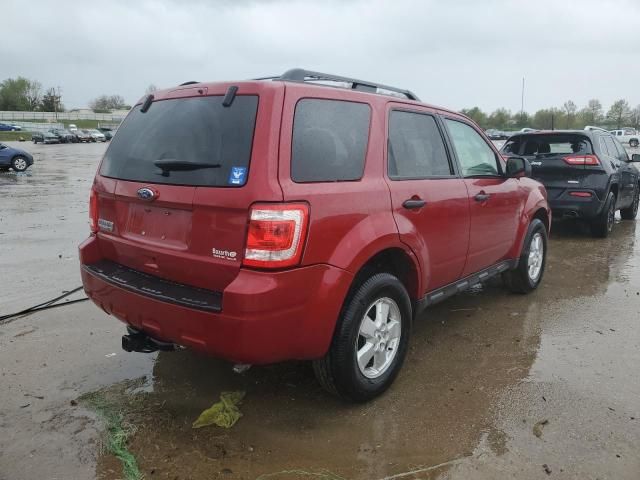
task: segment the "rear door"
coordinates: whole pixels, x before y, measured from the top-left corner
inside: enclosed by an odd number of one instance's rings
[[[424,274],[423,283],[430,291],[459,279],[463,272],[468,250],[470,221],[467,189],[463,180],[458,176],[444,139],[439,120],[433,111],[422,108],[390,104],[388,111],[387,179],[391,193],[392,207],[402,241],[409,245],[419,259]]]
[[[525,198],[525,193],[519,189],[519,179],[507,178],[503,173],[503,167],[498,154],[476,127],[458,118],[445,118],[445,124],[469,194],[470,216],[470,239],[468,256],[463,275],[467,275],[477,272],[494,264],[505,258],[514,243]]]
[[[185,88],[157,96],[145,113],[138,104],[124,121],[105,154],[96,186],[99,212],[98,235],[102,257],[125,266],[179,283],[221,291],[235,278],[241,265],[244,251],[249,207],[255,201],[271,201],[283,199],[276,177],[277,135],[271,125],[279,122],[282,100],[281,90],[270,88],[262,89],[255,84],[242,84],[230,106],[222,105],[227,86]],[[100,188],[115,183],[112,188]]]

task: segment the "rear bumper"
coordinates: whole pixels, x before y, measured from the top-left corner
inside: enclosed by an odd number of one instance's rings
[[[580,189],[579,191],[584,192],[589,191],[593,196],[585,198],[568,195],[570,191],[565,191],[561,196],[553,200],[549,200],[549,204],[552,210],[554,219],[569,218],[583,218],[588,219],[593,218],[600,214],[605,202],[599,199],[595,191]]]
[[[293,359],[310,359],[322,357],[328,349],[339,312],[353,277],[350,273],[330,265],[317,265],[276,272],[265,272],[242,269],[221,295],[222,309],[218,312],[206,311],[160,300],[106,281],[86,267],[102,260],[95,237],[91,237],[80,246],[81,274],[85,291],[90,298],[107,313],[113,315],[125,323],[161,341],[179,344],[220,358],[239,363],[264,364]]]

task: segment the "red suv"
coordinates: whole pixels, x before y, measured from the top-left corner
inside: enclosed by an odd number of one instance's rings
[[[265,364],[292,359],[311,359],[320,383],[329,391],[356,402],[380,395],[394,380],[406,355],[413,318],[427,306],[500,273],[511,290],[524,293],[536,288],[543,275],[551,214],[543,185],[527,177],[530,167],[524,158],[503,159],[478,127],[463,115],[421,103],[412,92],[354,79],[296,69],[276,78],[224,83],[189,83],[144,97],[127,116],[105,154],[93,184],[90,200],[91,236],[79,247],[84,290],[101,309],[127,323],[130,332],[122,338],[127,351],[150,351],[183,346],[238,363]]]

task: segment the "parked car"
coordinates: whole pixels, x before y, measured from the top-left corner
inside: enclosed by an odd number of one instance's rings
[[[623,144],[627,144],[631,147],[634,148],[638,147],[640,143],[640,135],[636,130],[629,128],[624,129],[613,130],[608,132],[615,137],[619,142]]]
[[[34,144],[40,143],[49,144],[58,143],[62,143],[59,137],[49,131],[45,131],[43,132],[36,132],[32,133],[32,137],[31,138]]]
[[[509,137],[508,136],[505,132],[494,129],[489,129],[484,133],[492,140],[505,140]]]
[[[68,126],[68,130],[72,132],[74,132],[78,131],[78,129],[76,125],[74,124],[69,124]]]
[[[90,129],[84,131],[89,134],[94,142],[106,142],[106,138],[104,134],[96,129]]]
[[[88,143],[94,141],[91,135],[85,130],[76,129],[78,130],[74,131],[73,131],[79,143]]]
[[[616,211],[620,210],[621,218],[630,220],[636,218],[640,188],[638,171],[632,163],[640,160],[640,156],[634,155],[630,160],[624,147],[609,132],[599,129],[532,132],[512,136],[502,148],[502,154],[521,156],[529,160],[532,167],[533,176],[545,185],[549,198],[549,202],[555,218],[567,217],[584,219],[590,223],[593,234],[598,237],[606,237],[612,230]]]
[[[99,130],[105,137],[106,141],[110,141],[115,133],[115,130],[110,129],[106,128],[99,128],[96,130]]]
[[[60,143],[77,143],[78,141],[77,136],[69,130],[63,129],[51,129],[48,131],[60,139]]]
[[[422,104],[410,91],[342,77],[294,69],[273,80],[201,84],[157,92],[141,100],[127,116],[107,149],[89,196],[91,235],[79,246],[84,290],[96,304],[128,325],[122,348],[129,351],[171,350],[178,344],[241,364],[265,364],[292,359],[312,359],[317,378],[327,390],[354,401],[370,400],[390,386],[400,369],[408,348],[412,319],[426,307],[501,273],[511,291],[526,293],[540,285],[545,265],[550,214],[543,185],[527,176],[531,168],[523,157],[505,161],[475,123],[459,113]],[[308,81],[317,79],[336,83],[334,87]]]
[[[0,131],[21,131],[22,129],[23,128],[17,125],[2,123],[0,123]]]
[[[33,164],[33,156],[24,150],[8,146],[8,145],[0,143],[0,171],[5,171],[10,168],[17,172],[25,171],[27,168]]]

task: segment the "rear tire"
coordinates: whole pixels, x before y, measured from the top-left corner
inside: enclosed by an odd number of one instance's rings
[[[601,213],[591,222],[591,231],[593,236],[599,238],[606,238],[611,233],[615,219],[615,209],[616,197],[614,193],[610,192],[607,197],[606,201]]]
[[[525,238],[522,251],[518,262],[518,266],[513,270],[503,273],[503,280],[506,287],[513,293],[526,294],[536,289],[542,280],[546,263],[547,243],[548,239],[547,230],[544,224],[541,220],[536,218],[532,220],[528,228]]]
[[[325,390],[344,399],[355,402],[364,402],[379,396],[392,384],[401,368],[407,352],[412,320],[412,310],[411,301],[403,284],[393,275],[386,273],[377,273],[356,288],[354,293],[347,298],[337,323],[330,349],[324,357],[313,362],[313,366],[316,377]]]
[[[636,218],[640,201],[640,185],[637,185],[635,190],[632,204],[628,207],[620,210],[621,218],[625,220],[633,220]]]

